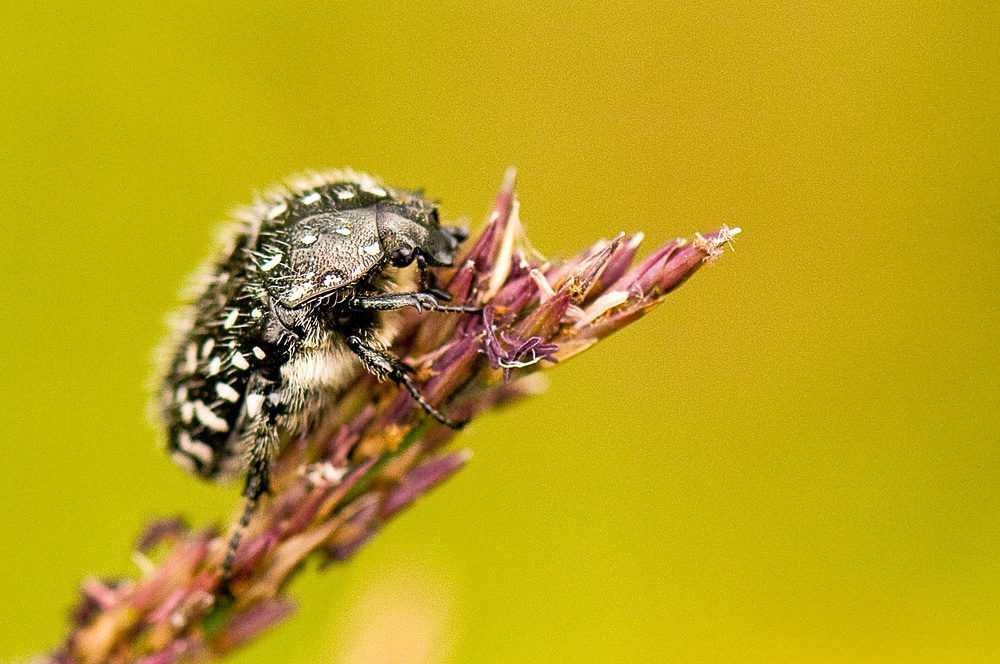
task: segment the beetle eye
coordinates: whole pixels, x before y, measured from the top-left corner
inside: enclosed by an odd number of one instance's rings
[[[412,247],[404,245],[391,253],[390,260],[393,266],[398,267],[404,267],[410,264],[414,259],[414,251]]]

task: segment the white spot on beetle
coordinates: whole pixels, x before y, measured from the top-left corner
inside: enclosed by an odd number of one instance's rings
[[[353,198],[355,195],[353,191],[347,190],[339,190],[334,192],[337,198],[341,200],[347,200]]]
[[[202,346],[201,351],[201,355],[202,359],[207,358],[211,353],[214,348],[215,344],[215,338],[209,337]]]
[[[302,204],[309,205],[313,204],[317,202],[321,199],[321,194],[318,192],[313,192],[304,196],[300,199]]]
[[[251,316],[256,319],[261,317],[262,313],[259,308],[254,308],[251,312]]]
[[[183,385],[176,390],[174,397],[176,403],[181,403],[186,401],[188,397],[188,387],[185,385]]]
[[[264,263],[260,266],[262,271],[269,271],[277,266],[281,261],[283,257],[283,254],[279,253],[271,257]]]
[[[298,285],[288,293],[288,298],[293,301],[300,299],[315,289],[315,284],[311,282],[308,282],[303,284]]]
[[[183,422],[187,423],[191,423],[194,415],[194,405],[190,402],[186,401],[181,404],[180,408],[181,418]]]
[[[268,209],[267,216],[268,219],[273,220],[284,213],[287,209],[287,203],[283,201],[269,210]]]
[[[267,357],[265,353],[259,346],[254,346],[252,350],[255,357],[259,360],[263,360]]]
[[[261,412],[261,408],[265,398],[263,395],[257,394],[248,394],[245,401],[246,405],[246,412],[249,417],[254,418]]]
[[[344,236],[349,236],[351,233],[351,228],[348,226],[344,226],[333,231]]]
[[[387,196],[388,192],[384,189],[375,185],[370,184],[366,184],[361,186],[362,190],[377,196]]]
[[[239,311],[237,308],[233,308],[229,313],[223,323],[223,328],[228,330],[235,324],[237,320],[239,315]]]
[[[235,403],[239,400],[239,393],[232,386],[227,383],[221,382],[217,382],[215,385],[215,390],[219,397],[227,401]]]
[[[184,369],[186,373],[194,373],[197,368],[197,353],[198,349],[196,343],[190,343],[186,348]]]
[[[226,420],[220,417],[201,401],[194,401],[194,416],[205,426],[214,431],[221,432],[225,432],[229,430],[229,426]]]
[[[250,366],[243,354],[237,351],[233,355],[231,361],[232,365],[242,370],[247,370]]]
[[[204,465],[210,465],[213,459],[214,454],[210,446],[200,441],[192,439],[186,431],[181,431],[178,438],[179,445],[180,449],[192,457],[197,458]]]
[[[380,247],[377,241],[367,246],[363,247],[359,249],[359,253],[363,255],[366,254],[370,256],[377,256],[380,252]]]
[[[221,365],[222,361],[219,356],[215,356],[210,359],[207,369],[207,375],[214,375],[218,373],[221,369]]]
[[[171,454],[171,458],[175,464],[181,467],[182,469],[190,474],[196,474],[196,468],[195,461],[189,456],[180,450],[176,450]]]
[[[316,242],[318,238],[314,235],[310,234],[302,237],[301,242],[306,245],[310,245]]]

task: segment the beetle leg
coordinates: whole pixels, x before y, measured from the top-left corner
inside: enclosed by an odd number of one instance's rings
[[[229,585],[236,553],[245,531],[257,509],[262,495],[270,491],[270,482],[269,478],[271,455],[278,437],[277,418],[279,410],[270,403],[263,394],[252,393],[247,396],[245,408],[259,411],[255,413],[248,411],[248,416],[259,418],[255,429],[250,447],[247,453],[248,465],[246,480],[243,495],[246,501],[240,521],[230,538],[221,570],[222,574],[218,592],[223,595],[231,595]]]
[[[230,538],[227,547],[226,555],[221,568],[222,573],[219,585],[218,593],[223,596],[231,596],[230,584],[235,555],[244,533],[257,509],[262,492],[255,491],[248,493],[252,480],[256,487],[260,487],[259,476],[254,476],[251,471],[247,479],[247,488],[243,493],[247,499],[238,526]]]
[[[377,348],[367,343],[357,336],[348,336],[345,340],[348,346],[361,360],[367,370],[376,376],[389,378],[406,389],[425,412],[439,422],[453,429],[462,429],[466,423],[453,420],[434,408],[417,389],[412,380],[411,374],[413,370],[402,361],[386,351]]]
[[[404,293],[392,293],[368,296],[356,296],[348,299],[348,306],[355,309],[389,310],[402,308],[408,306],[413,306],[419,311],[427,310],[444,312],[465,313],[476,313],[481,311],[481,307],[470,305],[442,305],[433,294],[426,292],[406,292]]]

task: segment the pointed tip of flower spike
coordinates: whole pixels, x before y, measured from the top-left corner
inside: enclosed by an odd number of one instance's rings
[[[681,239],[672,240],[660,246],[642,261],[626,272],[584,308],[583,315],[573,325],[573,338],[562,343],[555,357],[561,361],[584,350],[596,340],[606,336],[644,315],[665,295],[680,285],[704,264],[710,264],[721,255],[723,248],[741,229],[724,227],[704,236],[698,233],[692,242]]]
[[[486,226],[469,249],[463,263],[453,275],[448,288],[454,293],[453,287],[464,281],[470,281],[471,297],[480,302],[488,300],[510,272],[510,255],[513,245],[513,234],[517,232],[515,180],[516,171],[510,167],[504,177],[503,184],[496,197]],[[507,249],[507,260],[503,261],[505,245]]]
[[[731,243],[732,238],[742,229],[731,229],[724,225],[721,229],[705,235],[695,233],[695,238],[691,243],[686,242],[664,260],[657,268],[657,273],[649,286],[653,287],[653,295],[661,297],[677,287],[693,274],[703,264],[711,265],[722,255],[724,246]]]
[[[522,232],[518,214],[519,203],[515,198],[512,202],[511,211],[503,235],[501,244],[494,260],[494,268],[489,280],[486,291],[481,297],[484,302],[490,300],[496,295],[500,288],[506,281],[513,266],[513,256],[515,237]]]
[[[596,284],[612,258],[619,248],[625,235],[621,233],[611,241],[596,245],[591,250],[591,255],[581,261],[565,278],[559,287],[568,291],[572,302],[577,305],[583,302]]]
[[[639,246],[644,238],[643,232],[638,232],[626,238],[616,249],[611,256],[598,279],[597,288],[605,292],[625,274],[632,262]]]
[[[515,166],[511,165],[506,169],[501,188],[502,191],[513,191],[515,183],[517,171]]]
[[[731,241],[742,229],[739,227],[732,228],[724,225],[721,229],[715,232],[706,235],[696,234],[696,238],[693,243],[696,248],[704,252],[707,255],[702,259],[708,263],[713,263],[718,257],[722,255],[724,245],[729,245],[730,249],[735,251]]]

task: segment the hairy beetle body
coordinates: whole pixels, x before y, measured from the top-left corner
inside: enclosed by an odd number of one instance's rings
[[[279,443],[280,432],[298,430],[363,369],[393,380],[407,388],[427,412],[446,424],[454,424],[424,401],[412,384],[405,365],[386,351],[392,340],[392,311],[407,305],[449,311],[469,311],[473,308],[440,306],[430,292],[411,291],[414,284],[400,283],[402,268],[416,262],[424,284],[424,267],[451,265],[460,242],[467,236],[463,228],[439,225],[436,207],[418,193],[386,188],[368,176],[338,172],[312,178],[255,204],[225,235],[224,245],[196,285],[166,354],[157,408],[167,428],[167,447],[176,464],[204,478],[230,478],[247,472],[245,495],[253,501],[268,488],[268,465]]]

